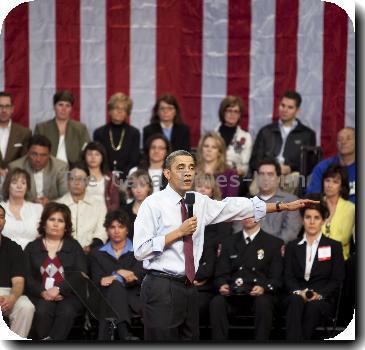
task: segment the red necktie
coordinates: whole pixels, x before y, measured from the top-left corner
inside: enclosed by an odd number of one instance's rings
[[[195,275],[194,257],[193,254],[193,246],[192,233],[191,235],[185,236],[184,235],[183,240],[184,244],[183,249],[185,257],[185,273],[190,282],[193,282]],[[181,208],[182,222],[184,222],[187,218],[187,213],[184,199],[182,199],[180,203],[181,203]]]

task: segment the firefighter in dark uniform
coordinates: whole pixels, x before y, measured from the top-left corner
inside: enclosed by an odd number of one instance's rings
[[[219,294],[214,297],[210,304],[210,318],[212,329],[212,340],[228,340],[229,316],[235,313],[242,314],[247,314],[247,309],[252,307],[255,318],[255,340],[264,341],[269,339],[272,322],[273,309],[276,302],[276,295],[282,284],[282,276],[283,262],[282,254],[284,243],[281,239],[268,234],[260,229],[260,224],[255,222],[253,218],[243,220],[243,232],[237,233],[223,243],[221,253],[217,261],[214,282]]]

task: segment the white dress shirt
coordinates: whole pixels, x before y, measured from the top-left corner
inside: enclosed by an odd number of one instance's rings
[[[305,267],[304,280],[309,281],[313,264],[316,254],[320,240],[322,236],[322,234],[320,234],[313,242],[310,246],[307,240],[306,234],[304,234],[304,236],[302,240],[297,244],[300,245],[304,244],[305,241],[306,243],[306,263]]]
[[[66,151],[65,136],[65,135],[60,135],[59,138],[58,148],[57,151],[56,158],[65,161],[67,164],[68,162]]]
[[[41,204],[25,201],[20,211],[21,220],[17,220],[9,208],[9,202],[8,201],[0,203],[4,208],[6,213],[5,217],[6,221],[2,234],[15,242],[21,246],[23,250],[29,242],[33,241],[38,235],[38,227],[43,208]]]
[[[182,224],[181,209],[181,196],[168,185],[165,189],[155,193],[145,199],[140,208],[134,226],[134,237],[133,241],[134,253],[137,260],[143,260],[143,265],[145,269],[153,269],[180,276],[185,275],[185,259],[183,251],[183,240],[181,239],[169,246],[165,246],[165,236],[176,229]],[[202,253],[204,240],[204,231],[206,225],[227,221],[240,220],[254,216],[257,221],[261,219],[266,213],[266,204],[256,197],[252,199],[235,197],[226,198],[222,201],[211,200],[208,196],[195,192],[194,214],[197,218],[197,228],[192,237],[193,241],[194,259],[195,269],[197,270],[199,266],[199,261]]]
[[[91,176],[90,179],[92,180],[90,180],[86,190],[87,193],[96,200],[103,202],[105,202],[105,179],[104,175],[102,179],[98,181],[94,178],[96,180],[93,180]]]
[[[255,238],[259,232],[261,228],[258,228],[256,232],[250,235],[244,230],[243,231],[244,238],[245,242],[247,242],[247,238],[250,238],[251,243]]]
[[[42,197],[44,196],[43,187],[44,182],[43,180],[44,172],[45,171],[41,170],[37,172],[35,172],[33,173],[34,181],[35,181],[35,185],[36,189],[37,197]]]
[[[85,194],[84,199],[77,202],[74,202],[70,193],[66,193],[64,196],[57,200],[57,202],[62,203],[68,206],[71,212],[73,228],[73,236],[80,244],[83,247],[89,246],[95,237],[101,240],[105,243],[107,239],[106,231],[103,225],[106,213],[107,212],[105,202],[95,201],[91,195]]]
[[[11,124],[11,120],[9,120],[8,126],[4,127],[5,128],[1,127],[0,130],[0,149],[2,156],[3,160],[5,157],[9,139]]]

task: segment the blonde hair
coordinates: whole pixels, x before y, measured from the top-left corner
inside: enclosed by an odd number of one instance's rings
[[[119,92],[114,94],[109,98],[108,105],[108,111],[110,111],[114,109],[116,104],[121,103],[126,105],[126,112],[129,117],[130,115],[132,110],[133,104],[133,102],[131,98],[125,94],[121,92]]]
[[[209,138],[213,138],[218,148],[218,154],[217,165],[214,173],[217,174],[224,172],[228,167],[226,161],[226,146],[224,141],[222,137],[216,132],[208,132],[200,138],[198,146],[196,155],[197,159],[197,171],[204,171],[204,166],[205,162],[203,158],[203,145],[205,141]]]
[[[222,194],[220,189],[216,181],[214,176],[212,174],[202,173],[204,172],[199,172],[195,175],[194,182],[194,188],[196,191],[196,187],[200,186],[204,186],[208,187],[212,189],[212,199],[219,200],[223,199],[222,198]]]

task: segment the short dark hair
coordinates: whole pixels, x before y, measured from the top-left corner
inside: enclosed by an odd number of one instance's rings
[[[11,181],[15,178],[22,176],[25,177],[27,190],[25,195],[25,199],[27,199],[31,186],[31,179],[29,173],[24,169],[17,167],[18,168],[11,169],[7,174],[4,181],[2,190],[3,192],[3,200],[6,201],[9,199],[10,193],[10,187]]]
[[[87,144],[82,153],[81,159],[87,164],[86,159],[86,155],[87,151],[95,151],[99,152],[102,156],[102,161],[100,167],[101,172],[106,175],[107,169],[107,154],[104,146],[99,142],[95,141],[92,141]]]
[[[278,177],[282,176],[281,175],[281,168],[279,163],[275,158],[271,157],[264,157],[259,163],[257,168],[257,172],[259,172],[260,167],[264,165],[271,165],[275,167],[275,170]]]
[[[243,106],[243,102],[241,98],[237,96],[228,95],[228,96],[223,99],[220,104],[219,111],[219,118],[222,124],[223,123],[225,122],[224,115],[227,108],[230,107],[238,106],[240,110],[240,117],[237,124],[238,125],[241,121],[244,108]]]
[[[176,98],[176,97],[170,94],[163,94],[157,99],[155,104],[152,109],[152,113],[150,122],[153,123],[159,123],[160,121],[159,117],[158,112],[160,105],[161,102],[164,102],[170,105],[174,105],[176,113],[173,122],[175,124],[181,124],[182,122],[182,118],[181,114],[180,107]]]
[[[13,103],[13,97],[11,93],[5,91],[1,91],[0,93],[0,97],[6,97],[10,98],[11,102],[12,105]]]
[[[53,97],[53,105],[57,105],[56,104],[61,101],[68,102],[73,106],[74,104],[74,100],[75,100],[73,95],[70,91],[66,90],[62,90],[57,92],[56,92]]]
[[[46,136],[42,135],[35,135],[31,137],[28,146],[28,151],[32,146],[36,145],[38,146],[47,147],[51,152],[51,142]]]
[[[177,156],[188,156],[192,158],[194,162],[194,158],[192,154],[187,151],[183,150],[178,150],[169,154],[165,160],[163,168],[166,169],[171,169],[171,165]]]
[[[298,92],[290,90],[286,90],[282,96],[281,96],[280,100],[284,99],[282,98],[286,98],[290,99],[295,100],[296,106],[298,108],[299,108],[302,102],[302,98],[300,94]]]
[[[327,219],[329,216],[329,210],[326,203],[323,198],[323,196],[319,193],[315,193],[311,194],[307,194],[305,197],[306,199],[310,199],[315,201],[319,201],[321,203],[315,203],[307,204],[306,207],[300,209],[300,213],[303,219],[306,211],[310,209],[315,210],[319,212],[323,220]]]
[[[43,237],[47,236],[46,235],[46,230],[45,232],[46,223],[50,216],[51,216],[55,213],[60,212],[63,216],[65,223],[65,227],[64,238],[72,238],[72,232],[73,230],[72,225],[71,212],[68,206],[64,204],[60,203],[52,202],[48,202],[50,203],[47,203],[43,210],[39,224],[38,231],[38,233]]]
[[[103,225],[105,229],[107,229],[112,225],[113,221],[118,221],[120,224],[126,226],[130,231],[131,225],[131,224],[129,216],[124,210],[119,209],[119,210],[112,211],[107,213],[105,217],[105,220]]]
[[[77,162],[71,163],[68,173],[70,174],[70,172],[74,169],[79,169],[83,171],[87,174],[88,178],[90,175],[90,171],[85,161],[79,161]]]
[[[347,200],[349,197],[350,188],[349,185],[348,173],[346,168],[338,164],[331,164],[326,170],[323,175],[322,180],[322,193],[324,193],[324,182],[326,178],[333,178],[340,177],[341,180],[341,184],[340,195],[343,199]]]

